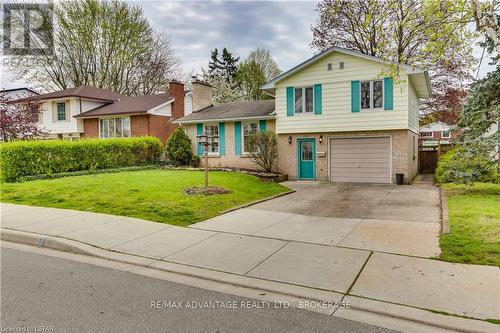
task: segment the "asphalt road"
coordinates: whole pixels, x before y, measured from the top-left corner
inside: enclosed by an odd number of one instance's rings
[[[1,324],[2,332],[9,327],[41,327],[50,332],[234,332],[390,332],[387,330],[351,321],[297,309],[243,309],[239,307],[235,309],[210,308],[198,309],[186,308],[187,304],[205,304],[192,302],[218,301],[228,305],[252,300],[141,276],[130,273],[13,249],[1,247]],[[152,308],[151,301],[162,301],[168,303],[159,303],[163,308]]]

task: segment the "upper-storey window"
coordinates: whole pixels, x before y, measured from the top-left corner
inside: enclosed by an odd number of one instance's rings
[[[442,131],[441,133],[441,137],[444,138],[449,138],[451,137],[450,132],[449,130],[445,130],[447,131]]]
[[[314,99],[313,86],[297,88],[294,89],[294,97],[295,105],[294,110],[296,114],[309,113],[314,113]]]
[[[432,137],[432,132],[420,132],[420,136],[423,137]]]
[[[383,108],[383,80],[374,80],[372,81],[365,81],[361,82],[361,109],[378,109]]]
[[[64,102],[58,102],[57,105],[57,121],[66,121],[66,103]]]

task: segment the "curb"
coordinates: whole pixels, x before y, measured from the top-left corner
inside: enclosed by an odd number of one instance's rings
[[[425,309],[373,300],[354,295],[345,295],[340,293],[244,276],[174,263],[156,259],[116,252],[76,241],[50,236],[2,228],[0,235],[2,241],[17,243],[92,257],[130,265],[129,272],[159,279],[169,280],[178,283],[255,299],[261,299],[271,302],[289,301],[292,306],[305,310],[343,318],[378,326],[394,329],[398,327],[407,328],[412,327],[411,331],[427,332],[433,329],[448,329],[464,332],[497,332],[498,326],[481,320],[470,319],[434,313]],[[339,301],[345,298],[357,300],[350,309],[334,308],[301,307],[299,302],[333,302],[337,297]]]
[[[441,212],[442,216],[441,232],[444,234],[449,234],[450,232],[449,225],[449,221],[448,210],[445,191],[442,187],[439,187],[440,193]]]

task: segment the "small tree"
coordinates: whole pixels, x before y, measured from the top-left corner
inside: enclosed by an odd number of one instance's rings
[[[194,155],[191,150],[191,141],[182,128],[177,128],[172,134],[168,140],[166,146],[166,156],[170,162],[171,162],[176,166],[187,166],[192,164],[197,159]]]
[[[260,131],[252,135],[247,138],[250,152],[250,157],[255,163],[261,167],[267,172],[271,172],[277,163],[278,155],[278,148],[277,137],[275,133],[270,131]]]
[[[4,93],[0,93],[0,140],[5,141],[20,139],[28,139],[37,136],[41,136],[45,134],[45,132],[38,123],[39,113],[38,104],[29,102],[21,103],[10,103],[10,98]]]

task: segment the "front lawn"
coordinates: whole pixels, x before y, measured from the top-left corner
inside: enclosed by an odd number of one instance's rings
[[[442,252],[441,259],[448,261],[475,264],[482,264],[500,266],[500,184],[477,183],[472,186],[445,184],[444,188],[446,192],[449,214],[450,234],[442,234],[440,244]]]
[[[13,203],[71,209],[104,213],[127,216],[182,226],[186,226],[191,224],[217,215],[226,209],[284,192],[289,189],[279,184],[262,182],[257,177],[239,173],[227,172],[210,172],[210,185],[223,187],[229,189],[231,193],[211,196],[199,195],[190,196],[182,192],[187,187],[204,185],[204,173],[199,171],[165,170],[145,170],[126,172],[69,177],[47,180],[42,180],[19,183],[1,183],[1,201]]]

